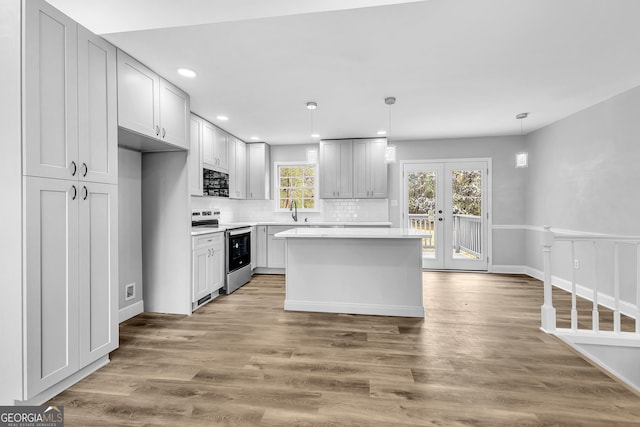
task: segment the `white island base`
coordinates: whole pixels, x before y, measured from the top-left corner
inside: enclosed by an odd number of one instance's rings
[[[421,235],[402,229],[303,229],[299,228],[276,234],[278,238],[286,238],[286,296],[284,310],[414,317],[424,317],[421,257]]]

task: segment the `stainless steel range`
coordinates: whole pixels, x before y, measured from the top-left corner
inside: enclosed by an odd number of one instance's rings
[[[210,210],[192,210],[192,229],[195,230],[217,229],[225,232],[225,266],[226,278],[222,293],[229,294],[233,292],[251,280],[251,228],[250,224],[235,223],[223,224],[219,223],[220,212],[217,208]]]

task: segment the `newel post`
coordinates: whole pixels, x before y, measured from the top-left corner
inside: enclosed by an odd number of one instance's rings
[[[553,306],[552,299],[551,251],[551,249],[554,243],[554,233],[550,231],[550,226],[543,226],[544,229],[542,237],[543,249],[544,286],[544,302],[541,308],[541,328],[546,332],[553,332],[556,328],[556,311]]]

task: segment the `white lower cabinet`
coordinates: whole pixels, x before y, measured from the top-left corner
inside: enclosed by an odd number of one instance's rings
[[[267,268],[267,226],[261,225],[256,227],[256,256],[255,268]]]
[[[286,264],[285,259],[285,239],[279,239],[274,237],[274,234],[294,228],[303,227],[307,227],[306,225],[296,224],[295,225],[277,226],[267,226],[266,261],[266,267],[272,269],[284,269]]]
[[[24,400],[29,399],[75,373],[80,369],[105,356],[118,346],[117,255],[117,186],[113,185],[32,177],[24,177],[25,199],[26,300],[25,309],[26,366]]]
[[[200,301],[213,293],[217,294],[224,284],[224,275],[225,271],[224,260],[224,233],[212,233],[193,237],[192,278],[192,308],[194,309],[210,300],[210,298],[205,301]]]

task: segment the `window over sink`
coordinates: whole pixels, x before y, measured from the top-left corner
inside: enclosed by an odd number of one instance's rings
[[[318,185],[316,166],[303,162],[277,162],[274,164],[276,173],[275,175],[277,192],[276,209],[281,210],[289,210],[295,201],[298,210],[318,210],[318,202],[317,198],[318,190],[317,183]]]

